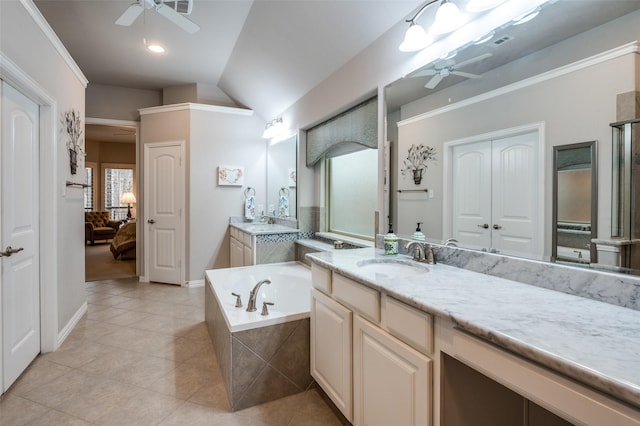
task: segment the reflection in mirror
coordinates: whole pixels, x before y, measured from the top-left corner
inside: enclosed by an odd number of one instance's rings
[[[297,199],[296,195],[297,181],[297,135],[294,135],[284,140],[278,141],[272,140],[269,144],[267,152],[267,200],[266,213],[270,216],[296,218]]]
[[[391,144],[390,198],[386,212],[400,236],[410,237],[418,222],[425,222],[422,228],[428,239],[441,242],[451,237],[453,216],[451,205],[452,189],[446,182],[453,182],[450,144],[478,141],[480,137],[512,130],[539,128],[539,161],[534,175],[540,186],[540,195],[535,202],[538,209],[540,228],[539,246],[534,257],[549,260],[559,255],[554,239],[557,229],[553,214],[555,207],[552,181],[554,148],[582,141],[611,141],[611,122],[640,118],[640,108],[621,108],[620,97],[632,98],[634,107],[640,97],[637,69],[638,25],[640,18],[640,1],[613,2],[605,0],[563,1],[545,3],[536,19],[523,25],[498,28],[492,38],[484,44],[470,44],[459,51],[455,57],[426,64],[385,88],[386,138]],[[602,143],[592,157],[599,162],[598,181],[600,196],[596,201],[594,192],[589,205],[597,205],[597,214],[590,215],[592,238],[610,239],[612,203],[611,143]],[[400,173],[407,150],[413,144],[424,144],[436,148],[438,162],[426,171],[421,184],[417,186]],[[466,72],[480,77],[468,78],[451,73],[434,84],[432,71],[456,65]],[[592,246],[581,255],[592,263],[601,261],[602,254]],[[494,220],[488,220],[472,225],[482,232],[486,223],[493,230]],[[512,198],[506,196],[504,207],[513,207]],[[423,191],[399,192],[406,189]]]
[[[554,201],[553,224],[552,261],[567,262],[584,265],[597,262],[595,245],[590,241],[597,236],[597,172],[596,141],[554,147],[553,186]]]

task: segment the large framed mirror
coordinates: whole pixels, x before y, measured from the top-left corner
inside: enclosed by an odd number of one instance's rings
[[[597,237],[598,188],[597,181],[597,145],[594,141],[554,147],[553,164],[553,208],[552,231],[552,250],[551,261],[581,265],[586,265],[597,262],[597,254],[595,245],[591,241]]]
[[[452,186],[454,170],[452,146],[489,141],[493,152],[504,134],[516,136],[538,131],[534,150],[537,160],[533,172],[539,187],[539,197],[525,201],[534,204],[538,231],[534,258],[546,261],[566,261],[569,265],[597,267],[597,248],[586,240],[610,239],[612,203],[612,139],[610,123],[625,119],[619,116],[627,112],[620,102],[621,95],[639,99],[637,62],[638,36],[637,24],[640,20],[640,1],[612,2],[605,0],[547,2],[536,19],[523,25],[506,25],[492,32],[485,43],[470,43],[445,57],[423,65],[384,87],[386,133],[383,138],[391,144],[389,201],[385,205],[385,216],[389,215],[397,234],[408,239],[420,221],[428,240],[441,243],[452,237]],[[582,145],[580,141],[601,141],[583,147],[591,160],[589,171],[579,172],[591,178],[583,189],[590,216],[572,220],[556,216],[556,190],[553,183],[556,175],[568,175],[565,170],[556,171],[554,164],[556,153],[561,157]],[[437,162],[429,165],[419,185],[401,172],[409,147],[420,144],[435,147]],[[579,253],[558,234],[558,223],[572,221],[589,223],[578,227],[585,241]],[[474,222],[473,228],[480,232],[493,233],[506,229],[505,225],[493,219]],[[473,77],[444,72],[454,65]],[[503,197],[505,210],[513,213],[511,200],[518,197]],[[434,72],[443,77],[434,81]],[[469,179],[470,184],[478,184],[479,180]]]
[[[297,215],[296,211],[297,207],[297,135],[293,135],[283,140],[273,140],[269,142],[267,153],[267,204],[265,207],[267,215],[283,218],[295,219]]]

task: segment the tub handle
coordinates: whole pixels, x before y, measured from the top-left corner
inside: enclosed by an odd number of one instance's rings
[[[268,309],[268,305],[274,306],[273,305],[275,304],[272,302],[263,302],[263,305],[261,314],[262,316],[266,316],[269,315]]]
[[[240,294],[235,294],[237,293],[233,292],[231,294],[236,297],[236,302],[235,307],[242,307],[243,305],[242,303]]]

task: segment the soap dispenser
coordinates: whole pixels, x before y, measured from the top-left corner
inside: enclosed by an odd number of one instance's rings
[[[417,225],[417,227],[415,231],[412,235],[412,239],[420,241],[426,241],[426,239],[425,235],[421,230],[420,226],[422,223],[423,222],[418,222]]]
[[[389,228],[388,232],[384,237],[384,245],[385,255],[398,255],[398,237],[394,234],[391,223],[389,223]]]

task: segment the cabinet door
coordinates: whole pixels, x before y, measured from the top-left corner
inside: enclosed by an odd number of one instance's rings
[[[244,266],[250,266],[254,265],[253,252],[252,247],[250,246],[244,245],[243,248],[243,252]]]
[[[311,374],[321,387],[350,422],[352,421],[353,410],[352,397],[352,312],[313,288],[312,292],[311,315]]]
[[[354,326],[354,409],[355,425],[380,426],[392,425],[397,426],[430,425],[432,401],[431,384],[432,361],[428,358],[356,314],[353,320]]]
[[[243,245],[239,241],[232,237],[230,239],[230,267],[239,267],[244,265],[244,260]]]

